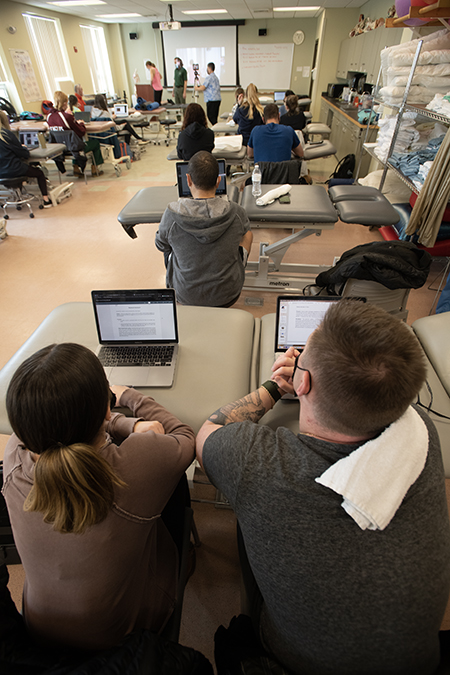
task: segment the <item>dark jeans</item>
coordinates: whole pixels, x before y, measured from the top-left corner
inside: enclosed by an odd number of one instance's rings
[[[43,196],[47,196],[48,194],[47,186],[47,182],[44,174],[40,168],[34,166],[28,165],[26,171],[22,174],[31,177],[36,178],[38,183],[39,188]]]
[[[177,547],[179,555],[179,560],[181,560],[183,538],[184,516],[184,508],[190,506],[190,494],[186,474],[183,474],[178,484],[162,512],[161,518],[175,543]]]
[[[216,124],[217,122],[219,110],[221,102],[220,100],[218,101],[210,101],[206,103],[207,115],[208,118],[212,125]]]

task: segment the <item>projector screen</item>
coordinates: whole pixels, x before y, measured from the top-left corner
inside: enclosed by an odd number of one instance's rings
[[[168,87],[173,87],[174,65],[174,59],[177,55],[182,61],[188,75],[188,85],[193,85],[194,81],[193,65],[198,63],[199,67],[200,84],[207,75],[206,67],[209,62],[213,62],[215,66],[215,72],[220,81],[221,86],[236,86],[237,76],[236,68],[237,64],[236,58],[237,48],[237,26],[209,26],[207,27],[185,27],[177,31],[161,31],[163,43],[165,66]]]

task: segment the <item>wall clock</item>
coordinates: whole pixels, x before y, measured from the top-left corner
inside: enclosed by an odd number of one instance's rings
[[[295,32],[293,36],[293,41],[295,45],[300,45],[304,42],[305,36],[304,32],[300,30],[299,30]]]

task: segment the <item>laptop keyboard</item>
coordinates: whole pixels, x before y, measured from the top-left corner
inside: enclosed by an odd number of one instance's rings
[[[104,367],[126,366],[131,367],[171,366],[173,357],[174,349],[173,345],[167,346],[110,347],[106,346],[101,347],[98,357]]]

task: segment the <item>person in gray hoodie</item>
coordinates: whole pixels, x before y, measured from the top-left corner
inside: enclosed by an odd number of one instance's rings
[[[155,237],[155,246],[164,253],[166,268],[166,286],[175,289],[178,302],[187,305],[214,306],[231,306],[239,297],[244,281],[244,271],[253,237],[245,210],[239,205],[223,197],[214,196],[220,180],[218,163],[211,153],[201,150],[189,160],[187,179],[193,198],[183,198],[169,204],[164,213]]]

